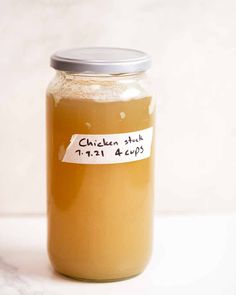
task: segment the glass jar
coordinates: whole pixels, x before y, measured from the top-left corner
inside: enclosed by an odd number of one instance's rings
[[[155,103],[150,93],[145,72],[150,67],[150,57],[141,51],[117,48],[78,48],[57,52],[51,58],[51,65],[56,70],[56,75],[49,85],[47,91],[47,183],[48,205],[48,250],[51,263],[57,272],[78,279],[97,281],[109,281],[129,278],[142,272],[149,261],[152,245],[153,199],[153,170],[154,144],[153,135]]]

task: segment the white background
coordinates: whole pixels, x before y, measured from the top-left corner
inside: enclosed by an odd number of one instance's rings
[[[67,47],[84,46],[113,46],[137,48],[149,52],[153,58],[153,66],[151,74],[153,78],[158,100],[157,116],[156,209],[161,212],[201,213],[212,212],[218,213],[236,211],[236,29],[236,2],[232,0],[208,0],[204,1],[186,0],[67,0],[40,0],[36,1],[24,0],[0,0],[0,7],[0,186],[0,213],[44,213],[46,206],[45,182],[45,89],[54,72],[49,67],[49,56],[56,50]]]

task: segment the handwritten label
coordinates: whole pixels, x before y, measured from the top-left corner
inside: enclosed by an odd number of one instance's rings
[[[153,127],[133,132],[126,133],[110,134],[99,134],[95,135],[87,134],[76,134],[72,135],[70,142],[67,148],[64,156],[62,162],[74,163],[81,164],[107,164],[122,163],[136,161],[144,159],[150,157],[152,141]]]

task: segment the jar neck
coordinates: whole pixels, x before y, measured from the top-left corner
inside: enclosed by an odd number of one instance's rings
[[[144,72],[126,74],[118,75],[101,75],[74,73],[61,71],[57,71],[55,78],[51,82],[49,86],[48,91],[55,96],[62,97],[72,97],[80,99],[81,97],[85,97],[91,99],[107,101],[108,100],[116,101],[117,100],[125,100],[141,98],[151,96],[149,90],[150,85],[148,80]]]
[[[143,79],[145,78],[146,74],[145,72],[126,73],[116,74],[108,74],[82,73],[70,72],[60,71],[56,71],[56,76],[59,78],[68,80],[72,80],[85,81],[90,80],[109,81],[115,81],[124,80]]]

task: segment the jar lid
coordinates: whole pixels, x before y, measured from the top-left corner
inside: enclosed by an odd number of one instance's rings
[[[85,48],[75,48],[63,50],[58,51],[51,56],[51,65],[54,69],[64,71],[76,72],[80,73],[113,74],[119,74],[137,72],[141,72],[146,70],[150,68],[151,64],[151,59],[149,55],[144,52],[138,50],[132,49],[123,48],[107,47],[89,47]]]

